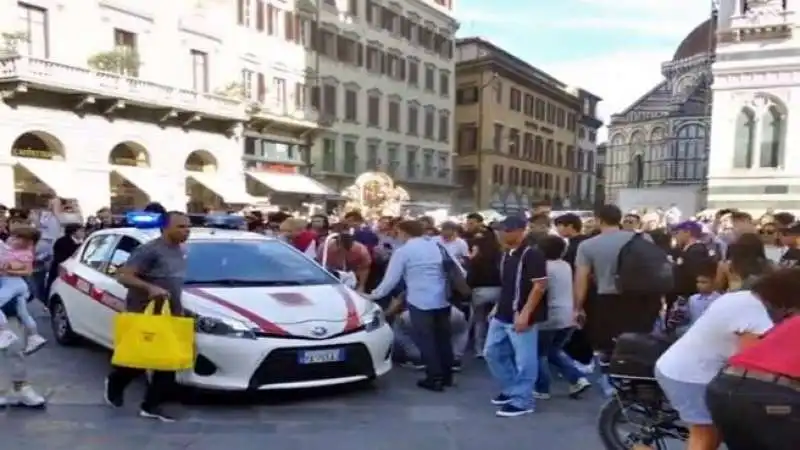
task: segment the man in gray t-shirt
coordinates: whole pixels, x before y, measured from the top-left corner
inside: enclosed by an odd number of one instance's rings
[[[616,270],[620,251],[625,244],[633,238],[635,232],[623,230],[617,231],[606,231],[584,241],[578,246],[575,263],[576,267],[588,267],[594,277],[598,295],[619,293],[616,286]]]
[[[577,249],[575,265],[575,280],[576,320],[580,323],[586,321],[588,334],[593,348],[596,352],[609,353],[613,348],[615,338],[624,332],[648,332],[652,330],[661,307],[661,296],[624,293],[619,292],[616,285],[616,274],[620,252],[623,246],[634,237],[634,232],[620,229],[622,214],[619,208],[613,205],[604,205],[595,214],[601,233],[580,243]],[[593,278],[597,287],[597,295],[588,300],[589,285]],[[645,239],[651,240],[650,235],[644,235]]]
[[[164,214],[164,223],[161,236],[135,249],[123,267],[119,269],[118,276],[120,283],[128,288],[126,307],[128,312],[142,312],[151,300],[168,298],[172,314],[182,314],[181,292],[186,270],[186,260],[182,245],[188,238],[190,230],[190,219],[184,214],[177,211]],[[139,416],[169,422],[174,421],[161,407],[174,383],[175,372],[153,371],[144,396]],[[125,389],[131,381],[145,372],[141,369],[117,366],[113,366],[106,380],[105,399],[108,404],[115,407],[123,407]],[[160,312],[162,303],[156,305]]]
[[[135,272],[140,280],[153,286],[164,290],[169,301],[171,312],[175,315],[182,315],[181,295],[186,269],[186,255],[180,244],[169,243],[163,236],[149,242],[135,249],[124,266]],[[153,298],[161,297],[158,292],[153,293],[151,289],[144,289],[131,285],[126,296],[126,310],[130,312],[142,312]],[[161,307],[160,301],[157,307],[159,311]]]

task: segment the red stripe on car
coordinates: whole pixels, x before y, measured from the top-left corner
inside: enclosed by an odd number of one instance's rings
[[[197,288],[189,288],[184,290],[186,292],[231,310],[255,324],[264,332],[271,335],[284,336],[288,336],[291,334],[274,323],[266,319],[247,309],[219,297],[201,289]]]
[[[101,290],[88,280],[74,273],[69,271],[63,267],[59,267],[59,278],[66,284],[77,290],[94,301],[117,312],[122,312],[125,308],[125,300],[118,297],[106,291]]]
[[[351,293],[347,288],[341,285],[335,286],[345,303],[347,314],[344,332],[348,332],[353,331],[362,326],[361,320]]]

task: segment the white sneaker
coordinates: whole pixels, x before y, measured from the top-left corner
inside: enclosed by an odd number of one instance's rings
[[[27,355],[34,353],[40,349],[48,342],[45,338],[40,335],[36,334],[31,334],[33,335],[28,336],[26,346],[23,352]]]
[[[40,395],[29,385],[24,385],[23,387],[17,390],[12,390],[7,397],[7,404],[11,406],[20,406],[36,408],[45,406],[46,402],[46,399]]]
[[[3,408],[9,406],[9,403],[7,397],[3,396],[0,396],[0,408]]]
[[[569,396],[575,397],[579,395],[589,388],[592,384],[585,378],[579,378],[576,383],[570,386],[569,391]]]
[[[534,391],[533,394],[532,394],[535,399],[542,400],[547,400],[551,398],[551,395],[548,393],[541,393]]]
[[[14,343],[19,340],[18,336],[10,330],[6,329],[0,331],[0,350],[5,350]]]

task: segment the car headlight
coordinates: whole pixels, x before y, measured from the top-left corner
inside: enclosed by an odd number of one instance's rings
[[[379,306],[373,305],[363,316],[362,314],[361,320],[367,332],[373,331],[383,326],[386,322],[385,314]]]
[[[210,335],[232,337],[248,339],[257,339],[254,331],[244,323],[233,319],[195,315],[195,326],[196,332]]]

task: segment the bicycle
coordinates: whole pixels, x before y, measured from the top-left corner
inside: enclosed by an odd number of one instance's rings
[[[624,334],[618,338],[613,354],[605,371],[614,393],[600,409],[597,426],[602,443],[607,450],[636,450],[643,449],[668,450],[668,440],[676,440],[685,442],[688,438],[688,428],[680,422],[679,415],[670,405],[654,376],[655,361],[672,342],[662,337],[643,334]],[[631,424],[635,430],[627,434],[618,432],[620,425]]]

